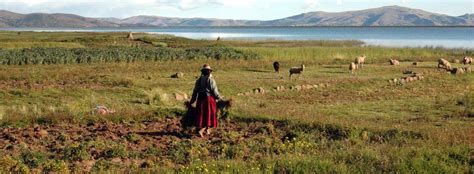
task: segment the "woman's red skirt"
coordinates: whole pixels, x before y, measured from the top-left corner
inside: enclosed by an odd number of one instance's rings
[[[199,99],[198,98],[196,108],[197,106],[197,123],[196,125],[201,128],[208,127],[213,127],[211,128],[217,127],[217,115],[216,117],[217,112],[217,108],[215,98],[212,96],[208,96],[207,98],[203,99]]]

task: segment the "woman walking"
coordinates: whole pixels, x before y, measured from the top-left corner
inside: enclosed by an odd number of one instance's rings
[[[205,131],[208,135],[211,133],[211,129],[217,127],[217,113],[216,100],[219,100],[221,98],[215,81],[211,74],[212,70],[209,64],[204,64],[201,70],[201,75],[199,79],[197,79],[195,85],[190,103],[191,104],[197,101],[196,105],[197,111],[196,124],[199,129],[198,133],[203,138]]]

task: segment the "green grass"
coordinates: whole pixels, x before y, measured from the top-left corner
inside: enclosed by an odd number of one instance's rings
[[[417,61],[419,62],[436,61],[440,58],[444,58],[451,61],[453,59],[461,59],[464,55],[473,56],[472,52],[465,50],[455,50],[439,48],[396,48],[374,47],[302,47],[280,48],[276,49],[272,48],[258,47],[250,48],[242,47],[243,50],[254,52],[269,60],[276,60],[296,62],[308,62],[308,64],[342,64],[347,65],[357,57],[365,54],[368,58],[366,63],[388,63],[389,59],[396,59],[400,61]]]
[[[84,48],[84,46],[78,43],[74,43],[56,42],[3,42],[1,43],[0,44],[0,48],[10,49],[14,49],[33,48],[39,47],[46,48]]]
[[[103,139],[81,138],[66,134],[53,136],[65,143],[56,153],[32,145],[24,144],[32,152],[20,151],[1,139],[0,164],[1,170],[16,172],[32,170],[57,171],[80,171],[81,167],[75,166],[76,162],[95,160],[92,171],[147,172],[171,173],[178,172],[199,173],[209,171],[241,173],[380,173],[384,172],[413,173],[472,173],[472,148],[474,81],[474,74],[452,75],[436,69],[436,60],[442,57],[448,60],[472,55],[472,50],[465,50],[434,48],[401,48],[361,47],[354,41],[331,42],[321,41],[298,42],[294,41],[202,41],[168,36],[136,34],[137,40],[130,41],[125,38],[128,33],[44,33],[22,32],[17,38],[14,32],[0,32],[0,40],[7,42],[61,42],[84,45],[86,50],[105,49],[115,40],[121,49],[128,50],[138,45],[148,49],[156,49],[152,44],[139,41],[141,37],[157,37],[149,40],[166,43],[168,49],[205,48],[217,45],[260,55],[261,59],[222,59],[170,60],[75,64],[33,65],[0,65],[0,128],[28,128],[57,125],[83,127],[105,124],[111,127],[126,125],[130,129],[180,116],[185,112],[183,104],[169,96],[176,92],[191,92],[200,68],[204,63],[210,63],[223,98],[234,98],[236,102],[230,112],[232,125],[221,120],[221,128],[214,139],[182,138],[171,138],[169,147],[162,147],[152,141],[159,138],[126,131],[114,141]],[[390,84],[388,80],[403,77],[405,69],[423,73],[425,79],[402,85]],[[298,91],[271,92],[274,87],[283,85],[287,87],[304,84],[329,84],[315,89]],[[367,65],[352,76],[348,74],[348,63],[361,54],[367,55]],[[91,110],[100,103],[118,111],[113,117],[91,115]],[[288,78],[288,68],[305,63],[307,67],[300,77]],[[268,92],[260,95],[236,96],[258,87],[264,87]],[[281,61],[281,74],[273,73],[272,61]],[[388,58],[401,60],[401,66],[389,66]],[[173,73],[183,72],[185,77],[178,79],[169,78]],[[142,149],[135,148],[142,142],[150,143]],[[419,61],[421,65],[415,67],[410,64],[414,61]],[[452,63],[454,67],[474,66]],[[118,158],[124,162],[111,161]],[[54,140],[45,140],[45,145]],[[93,154],[89,149],[96,149]]]

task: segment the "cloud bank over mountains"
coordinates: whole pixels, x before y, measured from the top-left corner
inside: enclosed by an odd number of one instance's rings
[[[420,8],[429,11],[446,14],[454,16],[458,16],[468,13],[472,13],[472,9],[474,8],[472,0],[452,0],[448,1],[442,0],[132,0],[134,1],[126,0],[0,0],[0,10],[6,10],[21,13],[69,13],[89,17],[111,17],[122,18],[139,15],[148,15],[178,17],[228,18],[235,19],[266,20],[281,18],[295,14],[314,11],[338,12],[373,8],[383,6],[398,5],[413,8]]]

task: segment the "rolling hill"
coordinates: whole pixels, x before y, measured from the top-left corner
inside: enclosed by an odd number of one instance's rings
[[[323,11],[306,13],[286,18],[263,22],[262,25],[267,26],[463,26],[474,25],[474,20],[462,17],[457,17],[432,13],[421,10],[408,8],[397,6],[387,6],[385,7],[377,8],[357,11],[353,11],[333,13],[321,12]]]
[[[452,16],[441,14],[433,13],[421,10],[397,6],[387,6],[383,7],[356,11],[338,12],[325,12],[321,11],[315,12],[311,12],[280,19],[266,21],[250,20],[217,19],[211,18],[182,18],[140,15],[122,19],[116,18],[90,18],[69,14],[46,14],[42,13],[22,14],[0,10],[0,27],[28,27],[37,28],[60,27],[82,28],[91,27],[159,27],[184,26],[188,27],[225,26],[474,26],[474,14],[468,14],[460,16]]]
[[[71,14],[64,14],[60,13],[50,14],[41,13],[21,14],[7,11],[3,10],[0,10],[0,26],[5,27],[31,28],[47,28],[56,27],[75,28],[98,27],[120,27],[120,25],[115,23],[110,22],[93,18],[89,18]]]

